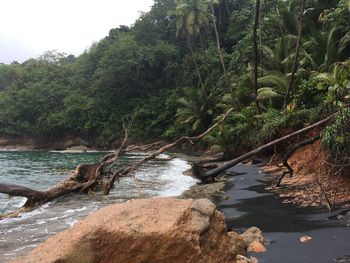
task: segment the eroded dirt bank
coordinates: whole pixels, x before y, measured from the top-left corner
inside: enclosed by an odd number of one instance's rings
[[[325,153],[321,147],[320,142],[316,142],[297,150],[288,161],[294,172],[292,177],[287,174],[282,181],[280,187],[276,187],[277,180],[286,169],[284,167],[280,167],[282,164],[278,162],[271,164],[264,165],[262,170],[270,175],[266,180],[272,180],[271,186],[267,189],[278,193],[280,197],[284,199],[284,202],[290,202],[302,207],[315,206],[326,207],[332,209],[341,206],[348,206],[350,199],[350,171],[347,166],[341,170],[339,166],[339,171],[334,174],[330,174],[330,164]]]

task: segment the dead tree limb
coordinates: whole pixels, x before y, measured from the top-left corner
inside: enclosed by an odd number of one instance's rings
[[[212,180],[217,176],[228,169],[245,160],[252,157],[257,154],[277,144],[287,140],[293,137],[306,132],[312,129],[323,125],[330,121],[333,117],[335,117],[339,113],[335,113],[324,119],[306,127],[273,141],[259,147],[245,154],[224,163],[220,166],[205,173],[200,174],[196,175],[204,181],[208,181]]]
[[[319,186],[320,190],[324,197],[325,203],[325,205],[329,211],[332,211],[332,208],[330,200],[327,193],[326,192],[326,191],[323,186],[319,178],[316,173],[314,173],[314,177],[317,184]]]
[[[121,177],[125,177],[131,175],[136,183],[136,178],[132,175],[138,168],[147,162],[157,157],[157,156],[173,147],[186,142],[193,143],[201,139],[208,134],[224,121],[229,114],[234,110],[231,108],[223,115],[221,119],[201,134],[193,137],[185,136],[172,143],[163,146],[154,152],[148,155],[138,162],[128,167],[123,168],[113,172],[112,168],[119,157],[128,152],[139,150],[148,150],[161,143],[157,142],[141,146],[137,146],[133,145],[126,147],[128,135],[129,126],[124,125],[125,135],[123,141],[118,149],[113,153],[107,155],[99,162],[91,164],[80,164],[76,169],[72,175],[47,190],[42,191],[38,191],[25,187],[9,184],[0,184],[0,193],[4,193],[13,196],[22,196],[28,198],[22,209],[14,212],[9,215],[0,216],[0,220],[13,215],[17,216],[21,212],[35,209],[38,206],[70,193],[78,192],[82,192],[86,193],[90,191],[98,190],[102,190],[104,194],[108,194],[113,187],[116,180],[117,180]]]
[[[223,122],[226,118],[233,110],[233,107],[226,112],[220,120],[204,132],[201,134],[193,137],[185,136],[180,138],[176,141],[172,143],[166,145],[162,147],[153,153],[147,156],[139,162],[131,166],[124,169],[122,169],[114,173],[108,185],[110,187],[104,190],[108,194],[115,181],[121,177],[124,177],[133,172],[145,163],[168,150],[173,147],[181,144],[185,142],[188,142],[192,144],[197,141],[201,139],[208,134]]]
[[[33,190],[29,188],[21,186],[10,184],[0,184],[0,193],[8,194],[10,196],[19,196],[28,198],[32,198],[35,196],[40,194],[42,192],[34,190]]]

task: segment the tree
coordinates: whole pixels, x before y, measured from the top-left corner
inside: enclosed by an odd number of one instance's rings
[[[304,56],[306,56],[306,61],[311,64],[312,69],[317,70],[323,72],[327,72],[331,68],[333,64],[344,59],[348,57],[347,53],[350,51],[350,32],[342,36],[338,37],[337,30],[339,28],[333,27],[332,29],[325,31],[313,30],[305,42],[304,46],[305,48],[304,52]]]
[[[259,103],[257,99],[258,95],[258,91],[259,87],[258,82],[258,65],[259,61],[258,54],[258,46],[257,31],[259,26],[260,12],[260,0],[256,0],[254,27],[253,30],[253,40],[254,60],[254,72],[253,70],[254,77],[253,79],[254,83],[255,101],[257,109],[258,115],[260,111],[260,108]]]
[[[207,7],[203,0],[175,0],[176,5],[175,10],[170,10],[167,14],[175,16],[176,26],[176,36],[186,39],[192,58],[202,90],[204,93],[204,85],[202,77],[196,60],[191,41],[192,38],[199,35],[201,26],[208,24],[209,19],[207,11],[206,12]]]
[[[141,161],[122,168],[112,169],[119,157],[130,151],[146,151],[156,146],[161,144],[161,142],[156,142],[149,144],[140,146],[132,145],[127,146],[129,125],[123,125],[125,133],[124,138],[119,148],[115,151],[104,156],[99,162],[90,164],[79,164],[73,173],[65,179],[46,190],[40,191],[17,185],[0,183],[0,192],[12,196],[20,196],[28,198],[22,208],[6,215],[0,215],[0,220],[6,218],[18,216],[20,213],[30,211],[37,208],[41,205],[60,197],[73,193],[87,193],[90,191],[102,191],[104,195],[108,195],[116,182],[122,177],[130,176],[136,183],[136,177],[131,174],[138,169],[145,163],[155,158],[169,149],[187,142],[192,143],[197,142],[214,130],[218,126],[224,122],[233,109],[231,108],[215,123],[201,134],[192,137],[184,136],[171,143],[162,146],[155,151],[145,156]],[[142,195],[141,190],[137,188],[140,196]]]
[[[295,74],[298,68],[300,51],[301,47],[301,42],[303,26],[304,16],[305,4],[306,0],[300,0],[299,22],[298,31],[294,56],[293,61],[292,70],[290,76],[288,85],[284,101],[284,108],[286,108],[289,102],[290,96],[290,94],[292,91],[295,79]]]
[[[231,94],[233,94],[233,90],[231,86],[225,63],[221,48],[219,31],[218,30],[215,13],[214,6],[215,4],[219,4],[219,1],[217,0],[209,0],[209,3],[211,12],[211,16],[215,34],[216,40],[216,44],[217,48],[220,58],[225,80],[228,90],[230,90]]]
[[[187,88],[184,92],[184,96],[179,99],[180,106],[177,111],[177,121],[183,124],[190,125],[191,127],[191,132],[196,131],[202,131],[209,127],[213,117],[213,105],[215,105],[214,99],[213,95],[206,97],[200,90],[191,88]]]

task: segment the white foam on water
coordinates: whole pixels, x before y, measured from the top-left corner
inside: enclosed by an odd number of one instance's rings
[[[66,222],[65,223],[70,227],[74,226],[78,221],[79,223],[79,220],[77,219],[68,219],[64,221]]]
[[[29,245],[25,246],[15,249],[10,253],[6,253],[3,255],[10,256],[15,255],[20,251],[30,248],[33,248],[37,246],[37,244],[31,244],[33,245]]]
[[[0,256],[0,260],[7,259],[22,253],[27,253],[31,247],[35,247],[38,243],[43,241],[48,237],[55,233],[71,227],[75,224],[82,218],[96,210],[106,205],[138,197],[134,182],[129,178],[124,178],[111,193],[108,198],[97,196],[97,198],[90,198],[86,196],[78,196],[73,202],[71,198],[57,200],[46,204],[35,210],[27,213],[23,213],[20,217],[5,219],[0,221],[0,240],[1,244],[8,242],[8,246],[11,246],[12,251],[6,250],[1,251],[5,257]],[[143,191],[150,197],[157,196],[168,197],[180,195],[199,181],[183,174],[187,170],[192,167],[186,161],[176,158],[169,161],[155,160],[146,165],[142,166],[135,174]],[[9,208],[14,210],[22,206],[26,200],[25,198],[11,199],[11,204],[0,202],[0,209],[9,210]],[[131,155],[127,155],[127,159],[140,159],[148,154],[142,153],[134,153]],[[168,154],[161,154],[158,158],[168,158]],[[48,181],[52,177],[45,177]],[[61,150],[56,152],[64,153]],[[50,172],[50,165],[47,170]],[[9,206],[6,209],[2,206]],[[39,169],[44,169],[41,165]],[[56,175],[57,171],[52,173]]]
[[[169,169],[165,170],[160,176],[162,180],[167,182],[164,189],[159,192],[159,196],[165,196],[170,197],[177,196],[181,195],[184,191],[188,190],[191,186],[196,185],[199,180],[189,176],[182,174],[192,167],[185,161],[181,159],[176,158],[170,161]]]
[[[86,210],[87,208],[88,207],[84,206],[83,207],[75,209],[69,209],[64,212],[67,214],[72,214],[70,213],[80,212]]]
[[[43,205],[39,208],[29,212],[23,213],[18,217],[10,218],[6,218],[2,220],[0,220],[0,225],[12,222],[17,221],[19,222],[24,221],[28,218],[32,217],[35,215],[37,215],[43,213],[47,207],[48,208],[50,205],[50,203],[48,203]]]
[[[77,150],[71,149],[73,150],[51,150],[48,152],[57,153],[79,153],[77,154],[86,153],[98,153],[102,152],[109,153],[114,151],[106,151],[90,150]]]
[[[27,199],[24,197],[10,197],[5,195],[4,194],[5,198],[1,198],[6,200],[2,202],[0,202],[0,211],[9,211],[14,210],[23,206],[25,203]]]

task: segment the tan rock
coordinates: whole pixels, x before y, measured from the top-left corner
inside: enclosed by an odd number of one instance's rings
[[[247,246],[243,238],[237,233],[233,231],[229,232],[228,233],[229,238],[231,245],[231,250],[233,254],[238,255],[236,254],[242,255],[246,255]]]
[[[266,250],[265,246],[258,241],[254,241],[248,246],[247,251],[249,252],[262,253],[266,252]]]
[[[129,263],[147,262],[168,263],[184,263],[188,262],[205,263],[223,263],[232,261],[234,258],[229,249],[230,245],[226,227],[222,213],[215,209],[215,205],[206,199],[194,200],[190,199],[182,200],[167,198],[157,198],[135,200],[122,204],[108,206],[101,209],[79,222],[71,228],[52,237],[32,251],[27,257],[13,261],[15,262],[38,263],[48,262],[73,263],[112,263],[116,262]]]
[[[237,255],[236,259],[236,263],[251,263],[250,259],[242,255]]]
[[[258,263],[258,260],[254,257],[252,257],[248,258],[242,255],[237,255],[236,259],[236,263]]]
[[[258,241],[262,244],[264,244],[264,238],[262,234],[262,232],[259,228],[255,227],[252,227],[248,229],[241,235],[242,237],[245,241],[248,247],[253,241]]]

